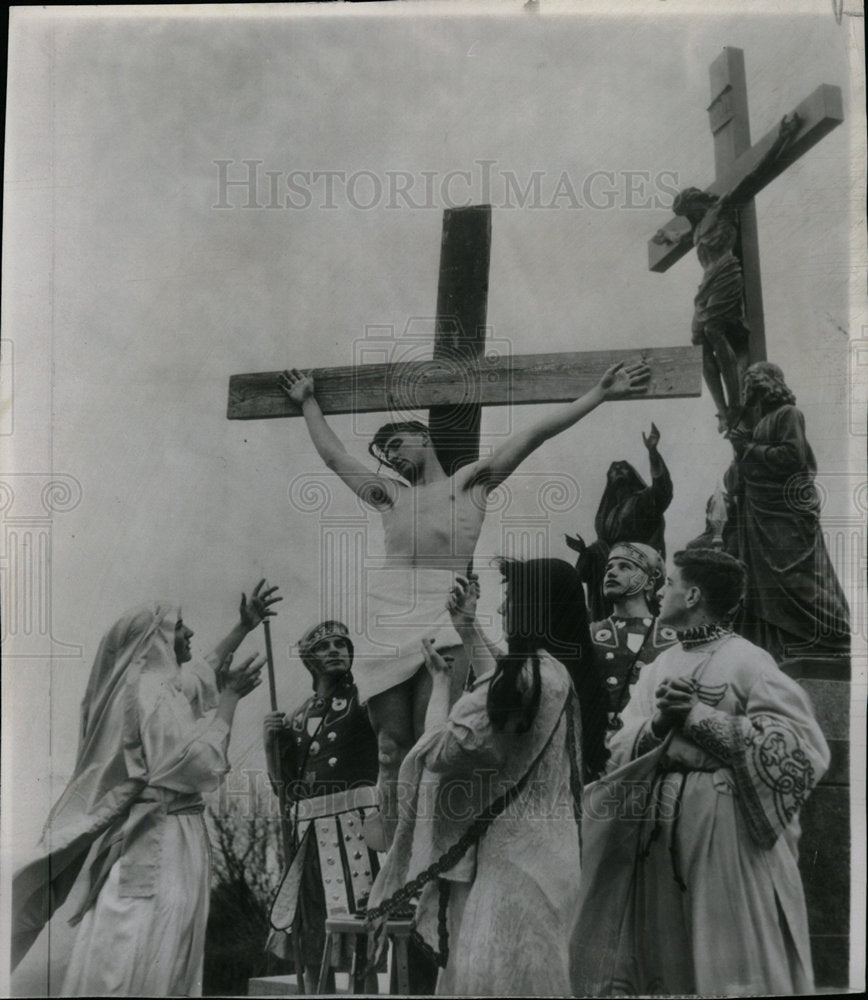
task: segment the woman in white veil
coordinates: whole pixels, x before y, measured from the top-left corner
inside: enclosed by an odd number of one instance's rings
[[[281,599],[261,581],[248,600],[242,595],[239,623],[204,661],[189,662],[191,630],[183,623],[177,603],[158,600],[125,613],[105,634],[98,649],[82,704],[79,748],[73,776],[49,817],[35,858],[16,873],[13,883],[13,967],[24,956],[54,911],[70,897],[77,931],[62,990],[62,995],[201,995],[204,939],[208,908],[210,847],[204,823],[202,793],[216,789],[229,767],[226,756],[233,717],[239,700],[259,685],[262,660],[253,655],[231,669],[231,656],[245,635],[273,613],[269,606]]]

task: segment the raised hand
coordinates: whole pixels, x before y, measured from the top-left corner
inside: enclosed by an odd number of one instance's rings
[[[253,654],[245,659],[239,666],[233,669],[229,666],[230,657],[221,665],[222,677],[222,690],[243,698],[261,683],[261,672],[266,660],[258,654]]]
[[[587,550],[587,544],[581,535],[577,534],[576,536],[565,535],[566,544],[571,549],[577,552],[581,556],[585,554]]]
[[[438,653],[434,647],[432,639],[427,638],[423,638],[422,642],[424,662],[427,670],[435,682],[439,679],[448,679],[452,668],[452,657],[445,658]]]
[[[480,594],[480,589],[477,575],[466,576],[456,575],[447,600],[446,606],[456,629],[471,626],[475,623],[477,602]]]
[[[602,391],[605,398],[612,396],[637,393],[647,391],[647,384],[651,374],[649,366],[643,362],[637,362],[627,365],[623,362],[614,365],[607,369],[599,383],[599,387]]]
[[[660,436],[660,432],[656,426],[652,421],[650,432],[647,436],[643,431],[642,435],[644,443],[649,452],[655,450],[659,444]]]
[[[249,601],[243,592],[242,595],[239,612],[242,625],[247,631],[251,631],[259,625],[264,619],[274,616],[276,612],[270,609],[272,605],[282,600],[282,596],[271,596],[278,590],[278,586],[267,587],[265,579],[261,579],[256,586]]]
[[[298,369],[289,369],[278,376],[278,385],[299,408],[305,400],[314,396],[314,382],[312,376],[303,374]]]

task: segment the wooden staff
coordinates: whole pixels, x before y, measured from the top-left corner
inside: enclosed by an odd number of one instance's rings
[[[281,770],[277,741],[273,742],[272,762],[272,772],[275,777],[278,793],[281,829],[284,848],[285,863],[291,865],[293,841],[292,825],[286,811],[286,791]],[[298,911],[292,925],[291,940],[297,979],[297,989],[299,994],[307,994],[304,976],[304,965],[301,947],[300,913]],[[266,617],[263,621],[271,708],[273,712],[277,712],[276,686],[272,645],[269,621]]]
[[[267,666],[269,685],[271,708],[272,712],[277,712],[276,688],[272,645],[269,620],[265,617],[263,624],[266,648]]]

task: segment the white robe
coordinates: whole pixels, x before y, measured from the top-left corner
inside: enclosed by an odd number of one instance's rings
[[[660,744],[650,731],[657,685],[666,677],[693,677],[699,684],[699,699],[666,751],[665,773],[659,774],[642,841],[647,855],[638,852],[619,942],[594,940],[594,925],[601,926],[599,900],[584,899],[574,960],[581,970],[583,949],[589,958],[613,951],[611,981],[594,985],[599,992],[734,995],[794,994],[814,989],[805,901],[798,867],[799,809],[828,766],[828,749],[803,689],[781,672],[768,654],[739,636],[728,636],[689,650],[674,646],[644,668],[622,717],[625,726],[610,738],[613,772],[603,781],[618,781],[619,768]],[[586,873],[594,871],[599,859],[588,849],[583,859]],[[597,909],[596,920],[588,921],[588,912]],[[615,837],[617,824],[607,820]]]
[[[143,674],[138,686],[141,742],[149,776],[148,784],[126,815],[94,843],[75,890],[84,895],[100,867],[98,858],[112,840],[121,848],[95,901],[79,923],[62,990],[64,996],[201,996],[202,968],[210,886],[210,847],[201,809],[201,792],[215,789],[227,769],[228,725],[218,718],[201,714],[216,702],[212,668],[203,665],[201,673],[185,671],[170,679],[163,674]]]
[[[530,731],[517,737],[493,732],[486,708],[488,687],[494,671],[478,679],[473,689],[457,701],[446,724],[427,731],[406,758],[400,774],[401,815],[395,841],[371,893],[370,908],[378,905],[443,855],[465,833],[474,819],[508,789],[523,780],[521,791],[458,862],[441,877],[450,884],[445,924],[440,921],[441,886],[436,879],[423,887],[416,913],[416,925],[423,942],[446,963],[438,979],[437,995],[538,996],[569,994],[569,943],[576,914],[581,862],[577,815],[581,781],[580,726],[577,701],[565,668],[546,653],[539,653],[542,690],[539,708]]]

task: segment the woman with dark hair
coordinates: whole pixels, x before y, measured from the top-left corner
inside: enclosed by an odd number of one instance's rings
[[[574,569],[560,560],[500,561],[506,591],[502,612],[507,652],[498,651],[479,628],[475,612],[479,588],[475,580],[457,576],[447,606],[478,676],[449,711],[449,664],[426,639],[423,644],[432,687],[423,736],[408,755],[400,774],[400,816],[395,841],[371,895],[368,918],[375,923],[417,896],[416,933],[441,967],[437,994],[509,996],[569,994],[569,941],[576,916],[580,871],[579,819],[582,784],[582,743],[601,767],[606,716],[604,692],[597,691],[581,584]],[[590,705],[582,714],[572,677]],[[582,740],[583,716],[589,724]]]
[[[524,561],[501,559],[497,563],[507,590],[507,597],[501,609],[509,652],[500,658],[497,683],[492,685],[495,716],[499,716],[501,699],[510,697],[512,677],[518,676],[527,659],[534,663],[534,677],[538,676],[538,650],[543,649],[565,666],[578,698],[581,718],[583,778],[591,781],[602,772],[606,761],[605,737],[607,721],[606,706],[607,695],[593,666],[593,651],[584,591],[578,572],[563,560],[543,559]],[[501,651],[494,650],[496,658]]]

